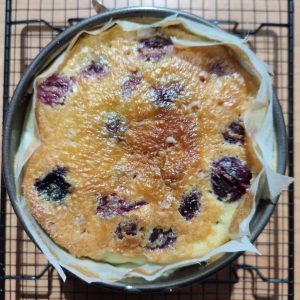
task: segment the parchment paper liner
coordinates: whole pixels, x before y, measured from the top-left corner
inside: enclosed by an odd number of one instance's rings
[[[128,21],[110,21],[101,28],[90,32],[82,31],[71,41],[66,51],[44,72],[37,78],[46,77],[53,73],[57,67],[82,33],[97,34],[114,26],[121,26],[125,31],[146,30],[152,27],[165,27],[170,25],[181,24],[191,32],[204,38],[198,42],[181,40],[174,37],[172,40],[176,47],[195,47],[219,44],[225,44],[235,52],[240,63],[250,74],[259,78],[260,85],[256,99],[245,114],[245,126],[247,133],[252,139],[256,155],[264,167],[253,183],[250,189],[256,200],[260,198],[258,194],[261,190],[259,186],[266,180],[270,198],[274,199],[283,189],[291,183],[292,179],[275,172],[276,150],[276,142],[274,138],[272,100],[273,102],[271,81],[268,72],[268,67],[245,45],[245,41],[236,37],[217,28],[201,24],[173,15],[155,23],[149,24],[140,24]],[[103,262],[96,262],[90,259],[79,259],[72,256],[54,243],[37,223],[30,213],[25,200],[21,192],[22,178],[22,169],[26,162],[40,143],[39,135],[35,117],[36,85],[36,80],[33,85],[34,93],[28,110],[20,145],[15,161],[15,174],[18,197],[17,204],[23,212],[23,219],[35,240],[52,265],[56,268],[62,279],[66,280],[66,276],[62,268],[63,267],[87,282],[109,282],[119,280],[129,276],[142,277],[149,282],[178,268],[206,261],[214,255],[226,252],[251,251],[259,253],[249,240],[248,236],[250,235],[249,224],[255,212],[255,200],[251,213],[240,224],[239,233],[236,239],[230,241],[219,247],[202,257],[167,265],[149,264],[138,265],[130,264],[113,265]]]

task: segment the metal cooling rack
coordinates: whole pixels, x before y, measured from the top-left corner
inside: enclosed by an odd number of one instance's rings
[[[2,180],[0,222],[0,299],[153,299],[181,300],[190,299],[223,299],[294,299],[294,213],[293,209],[294,199],[293,187],[283,193],[271,220],[255,244],[264,255],[260,256],[249,254],[244,255],[229,266],[205,281],[169,294],[140,295],[127,295],[113,292],[91,285],[86,284],[69,274],[66,284],[60,280],[57,273],[48,263],[44,256],[25,233],[18,221],[7,198],[4,185]],[[283,109],[289,137],[289,161],[287,173],[293,177],[293,1],[289,0],[164,0],[106,0],[102,2],[109,8],[141,5],[148,6],[164,6],[181,9],[201,16],[218,24],[223,28],[243,37],[247,37],[253,50],[272,67],[274,72],[273,82]],[[14,89],[23,72],[40,50],[60,32],[72,24],[95,13],[89,0],[6,0],[6,21],[4,83],[4,119]]]

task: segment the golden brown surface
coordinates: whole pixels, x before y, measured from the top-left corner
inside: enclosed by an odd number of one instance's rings
[[[123,261],[117,254],[121,254],[125,261],[141,261],[145,259],[154,262],[167,263],[187,258],[201,256],[230,239],[229,228],[237,228],[234,216],[237,212],[239,201],[230,203],[219,201],[212,191],[210,177],[212,162],[226,156],[235,156],[246,162],[253,174],[253,180],[259,169],[254,159],[247,138],[244,146],[225,143],[221,133],[234,121],[241,117],[256,94],[257,86],[252,79],[238,64],[223,45],[188,49],[178,49],[154,62],[147,62],[139,57],[136,48],[138,37],[136,33],[126,34],[116,27],[101,35],[81,37],[60,67],[58,71],[76,79],[75,88],[67,94],[65,105],[50,106],[37,101],[36,114],[43,144],[33,155],[26,166],[24,180],[24,193],[34,217],[55,241],[76,256],[83,256],[115,262]],[[36,180],[53,171],[58,165],[67,168],[66,181],[71,185],[70,192],[63,201],[55,203],[41,198],[35,187]],[[124,214],[106,218],[97,215],[97,202],[101,196],[116,193],[121,198],[136,201],[145,200],[148,204]],[[196,186],[201,193],[200,212],[190,220],[183,218],[177,209],[184,194]],[[173,245],[164,249],[151,250],[146,247],[152,228],[173,229],[177,237]],[[110,70],[105,76],[85,78],[79,75],[81,69],[92,61],[105,58]],[[116,113],[121,116],[127,127],[120,137],[110,136],[107,132],[107,119]],[[170,105],[162,107],[155,99],[155,91],[161,88],[168,88],[176,86],[176,100]],[[116,238],[115,230],[119,222],[134,221],[142,230],[135,236],[126,235],[123,239]],[[130,96],[124,96],[121,87],[133,72],[142,75],[142,80]],[[182,38],[196,39],[178,28],[173,28],[163,34],[175,33]],[[241,205],[244,214],[246,205]]]

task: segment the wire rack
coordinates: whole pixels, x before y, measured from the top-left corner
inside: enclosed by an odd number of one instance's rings
[[[128,295],[117,293],[92,285],[87,284],[69,274],[66,283],[62,282],[57,273],[25,233],[18,221],[7,198],[3,181],[1,187],[0,237],[0,299],[143,299],[176,299],[180,300],[191,299],[294,299],[294,234],[293,187],[283,192],[272,218],[255,244],[263,255],[245,254],[229,266],[205,281],[169,294],[143,295]],[[293,1],[275,0],[205,0],[107,0],[102,2],[109,8],[141,5],[146,6],[157,6],[181,9],[201,16],[218,24],[223,28],[243,37],[247,37],[251,48],[273,68],[273,83],[282,106],[289,136],[289,161],[287,173],[293,177]],[[14,89],[25,69],[44,46],[48,43],[60,32],[70,25],[96,13],[89,0],[6,0],[6,21],[4,83],[4,118]]]

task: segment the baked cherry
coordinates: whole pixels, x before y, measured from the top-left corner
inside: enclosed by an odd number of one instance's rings
[[[165,38],[158,36],[154,37],[148,38],[142,39],[138,42],[137,49],[140,58],[144,59],[146,61],[155,62],[157,61],[168,54],[173,50],[174,46],[170,38]]]
[[[105,124],[107,132],[109,137],[115,138],[119,141],[121,141],[125,138],[123,138],[124,133],[127,129],[127,127],[126,123],[124,119],[120,114],[116,113],[111,113],[108,117]]]
[[[135,201],[121,198],[115,193],[112,194],[108,195],[101,195],[98,201],[96,211],[97,209],[97,215],[104,218],[109,218],[118,215],[123,215],[130,212],[131,211],[140,208],[140,207],[148,204],[149,203],[143,200],[139,201]]]
[[[140,40],[139,42],[139,46],[143,48],[147,48],[160,49],[170,45],[172,45],[172,40],[171,42],[170,38],[164,38],[159,36],[155,36],[155,37],[148,38]]]
[[[48,174],[42,179],[37,179],[34,185],[39,195],[46,199],[44,200],[49,200],[57,202],[61,202],[67,195],[71,186],[64,178],[67,172],[66,168],[60,167],[58,167]]]
[[[154,94],[154,103],[159,106],[162,107],[166,107],[171,106],[182,93],[183,92],[183,88],[181,84],[179,83],[173,83],[167,86],[157,88],[153,88]]]
[[[178,210],[181,215],[187,220],[189,220],[193,218],[193,217],[197,215],[200,209],[200,200],[202,196],[200,192],[197,188],[193,188],[192,190],[184,194],[180,203],[180,205]]]
[[[67,93],[71,90],[71,88],[74,83],[74,79],[70,78],[67,76],[63,74],[58,74],[50,76],[46,79],[39,85],[37,94],[39,99],[43,104],[51,106],[58,105],[64,105],[66,98]]]
[[[85,68],[81,72],[84,77],[100,77],[107,74],[109,70],[109,68],[107,64],[101,61],[96,61],[92,60],[90,64]]]
[[[244,144],[245,132],[245,130],[242,124],[241,125],[241,121],[237,120],[239,121],[233,122],[231,123],[226,131],[222,132],[223,137],[226,142],[233,144]]]
[[[164,249],[173,245],[176,241],[177,237],[174,231],[170,228],[170,229],[165,231],[161,228],[154,228],[151,233],[148,242],[146,246],[146,248],[151,250]]]
[[[126,235],[130,236],[134,236],[137,235],[137,225],[135,222],[131,221],[124,221],[119,223],[115,231],[116,236],[120,239],[123,239]]]
[[[135,72],[129,76],[129,77],[123,84],[121,87],[122,95],[123,98],[125,99],[129,99],[133,91],[136,90],[137,86],[142,82],[143,78],[142,74]]]
[[[221,63],[213,63],[209,65],[209,73],[217,75],[219,77],[223,76],[227,74],[227,70],[223,64]]]
[[[250,171],[247,166],[242,163],[238,158],[232,157],[224,157],[217,161],[212,163],[211,177],[211,181],[214,192],[218,197],[219,200],[224,201],[235,201],[241,198],[246,192],[247,188],[249,188],[252,175]]]

